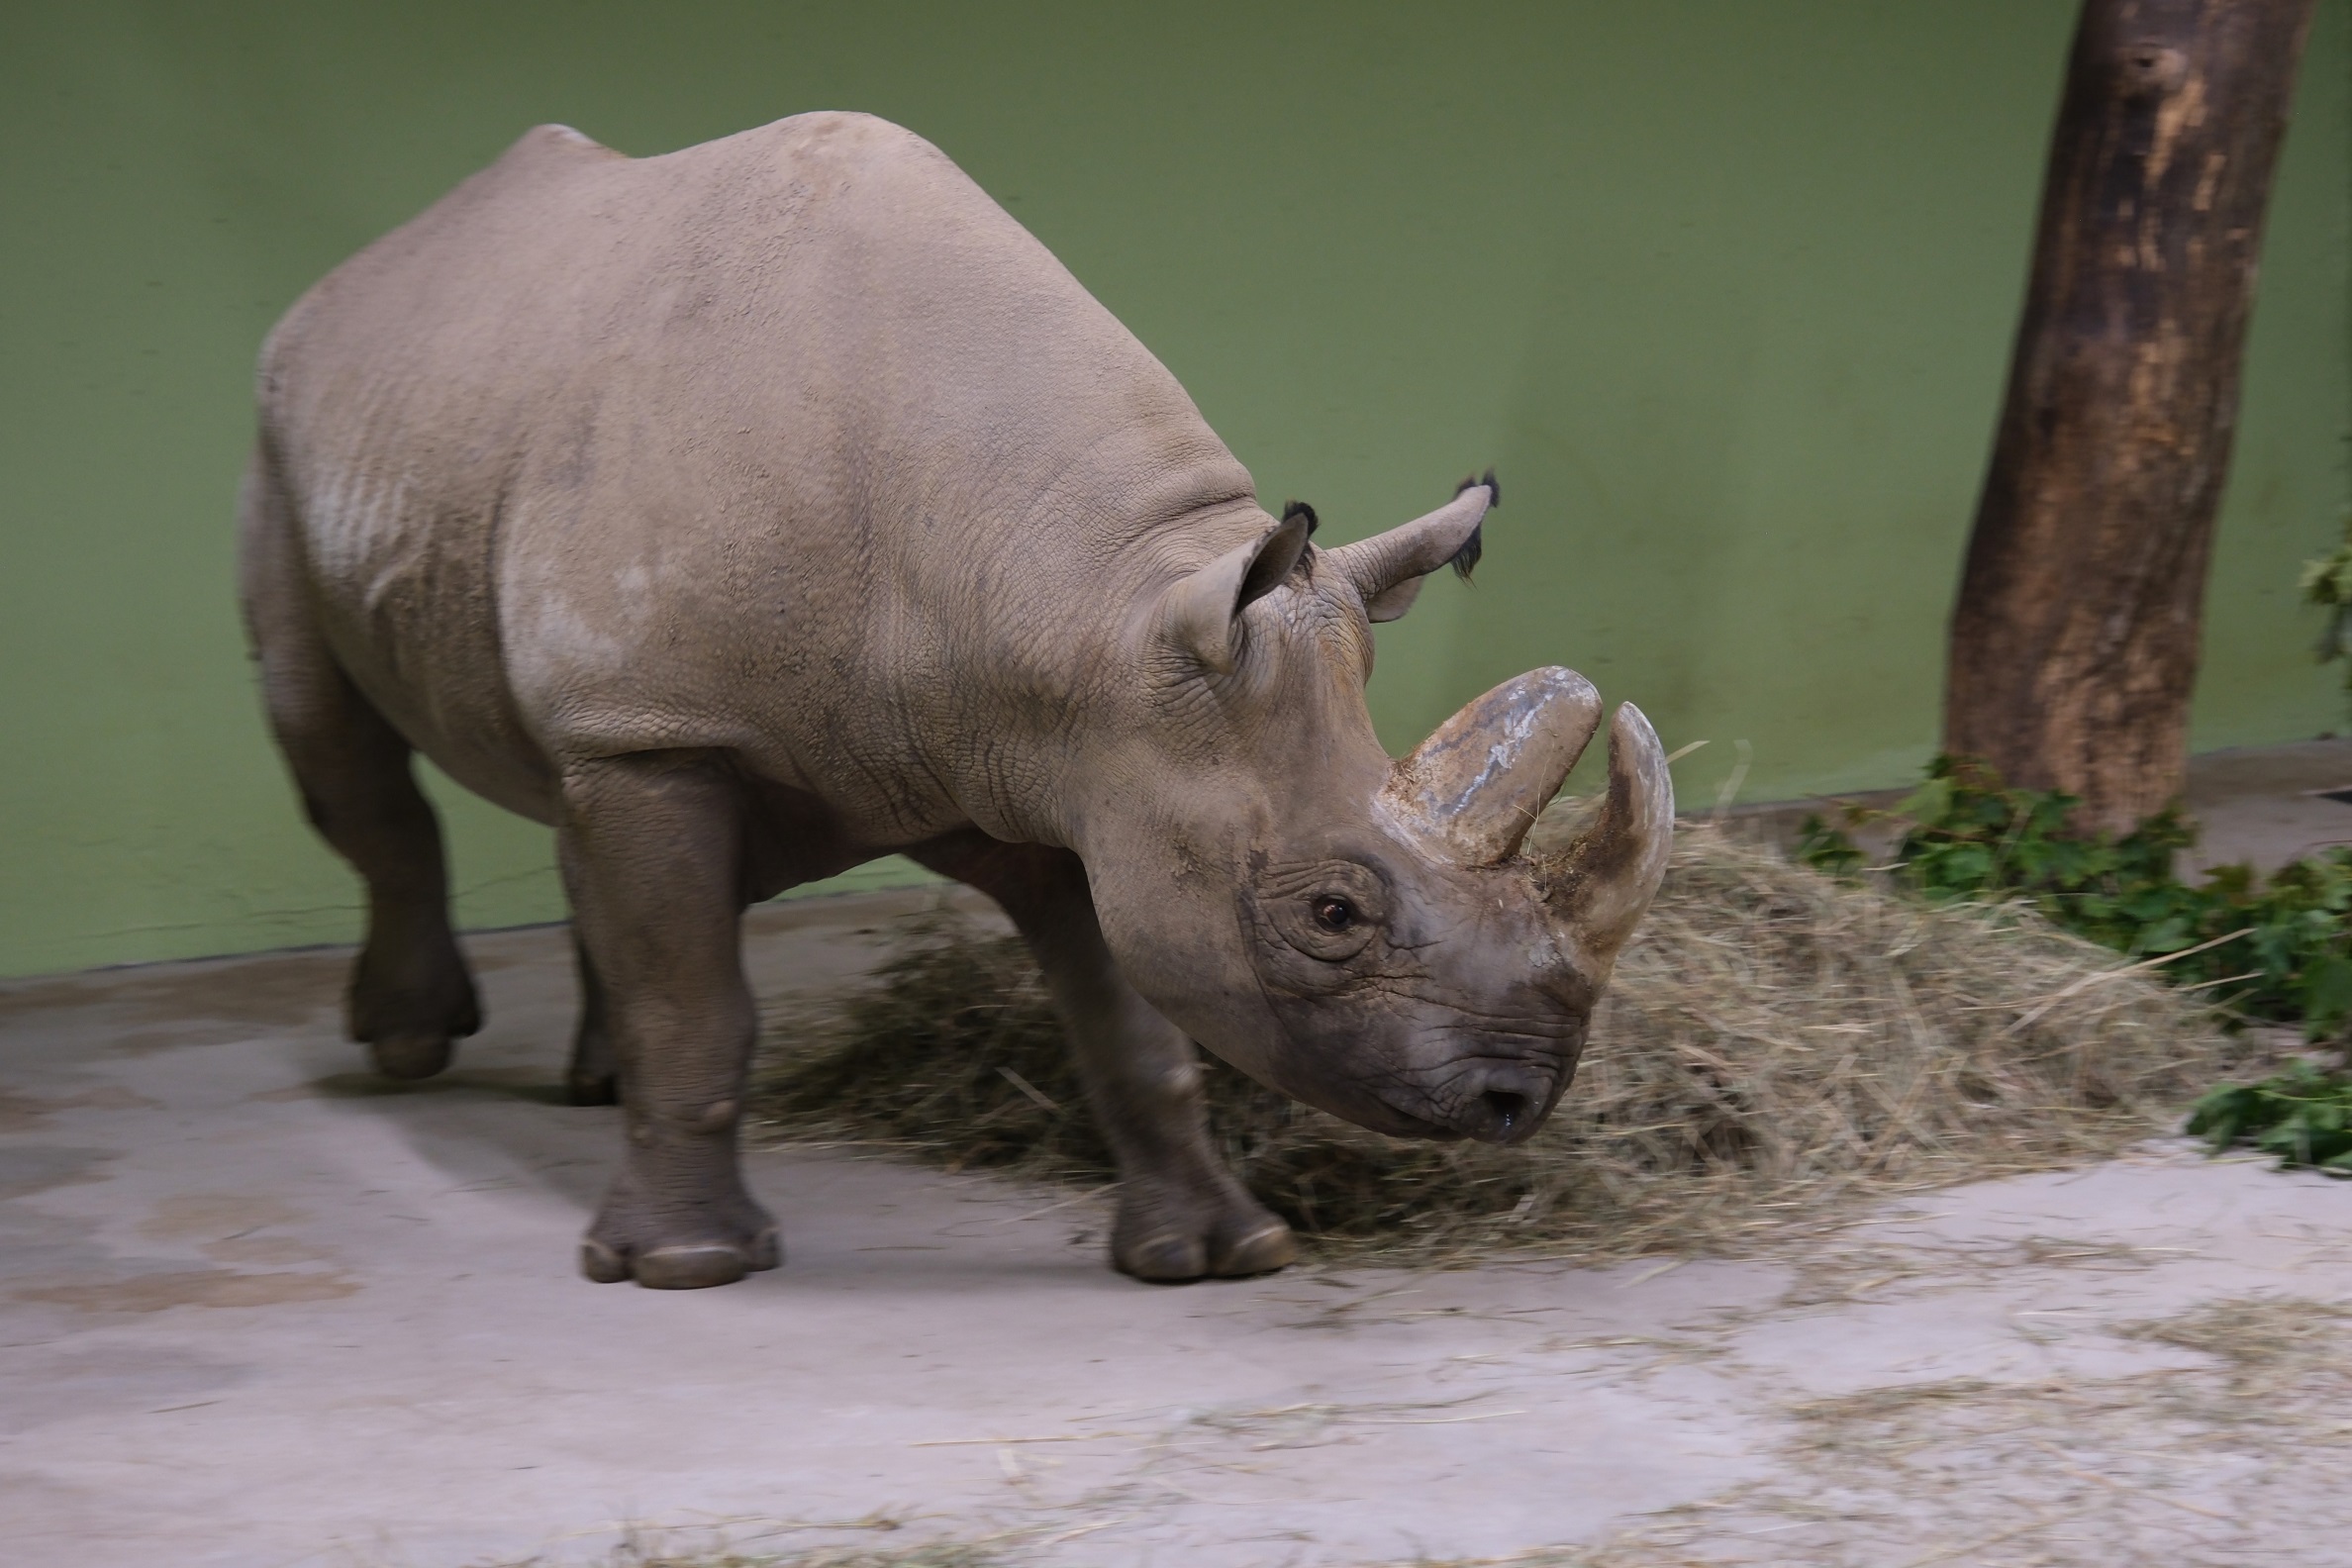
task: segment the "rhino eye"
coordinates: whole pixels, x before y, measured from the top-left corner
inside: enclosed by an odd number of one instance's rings
[[[1355,958],[1387,929],[1392,904],[1381,876],[1359,862],[1333,859],[1284,864],[1270,868],[1251,902],[1284,945],[1320,962],[1337,964]]]

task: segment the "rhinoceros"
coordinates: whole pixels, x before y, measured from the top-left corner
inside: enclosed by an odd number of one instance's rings
[[[329,274],[274,327],[258,359],[258,437],[241,499],[241,589],[269,722],[313,826],[365,881],[368,926],[347,993],[347,1030],[394,1079],[436,1074],[481,1015],[450,927],[441,831],[411,772],[415,751],[487,800],[554,829],[585,1001],[567,1080],[574,1100],[622,1104],[626,1153],[581,1246],[587,1276],[668,1289],[721,1285],[780,1262],[776,1225],[741,1183],[735,1142],[756,1020],[738,949],[748,904],[894,852],[991,895],[1034,949],[1121,1172],[1113,1264],[1152,1282],[1261,1273],[1294,1257],[1292,1233],[1226,1171],[1206,1137],[1196,1043],[1272,1088],[1385,1134],[1517,1140],[1539,1125],[1570,1082],[1598,995],[1660,879],[1672,833],[1672,792],[1655,734],[1630,704],[1614,715],[1607,805],[1565,855],[1533,864],[1519,846],[1602,719],[1595,688],[1565,668],[1530,671],[1472,703],[1401,761],[1381,748],[1364,704],[1376,624],[1404,615],[1427,574],[1477,561],[1492,473],[1421,518],[1355,543],[1318,547],[1312,508],[1271,513],[1173,376],[1039,244],[934,147],[874,117],[821,112],[656,157],[629,158],[561,126],[534,129],[485,170]]]

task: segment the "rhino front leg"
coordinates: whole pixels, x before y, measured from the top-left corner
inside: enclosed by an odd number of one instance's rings
[[[742,1185],[735,1143],[742,1089],[755,1031],[754,1004],[741,967],[742,803],[734,783],[699,753],[630,755],[575,766],[565,774],[559,845],[578,937],[603,998],[602,1021],[617,1059],[628,1136],[623,1165],[583,1242],[582,1267],[590,1279],[679,1290],[726,1284],[782,1261],[775,1224]]]
[[[1122,1181],[1111,1249],[1114,1266],[1137,1279],[1169,1283],[1265,1273],[1294,1261],[1297,1247],[1287,1225],[1251,1199],[1209,1143],[1197,1047],[1126,982],[1101,935],[1082,863],[1067,850],[1004,843],[971,834],[926,846],[916,858],[988,894],[1008,912],[1034,954],[1068,1034],[1090,1104],[1114,1151]]]
[[[618,1062],[609,1026],[603,983],[576,929],[573,943],[580,998],[580,1013],[564,1086],[569,1103],[578,1106],[612,1105],[619,1100]]]

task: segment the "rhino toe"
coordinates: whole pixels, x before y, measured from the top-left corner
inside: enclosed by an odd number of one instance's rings
[[[1210,1273],[1220,1277],[1244,1277],[1276,1271],[1294,1262],[1298,1254],[1296,1239],[1289,1225],[1269,1214],[1261,1225],[1218,1247],[1211,1258]]]
[[[677,1290],[701,1289],[735,1283],[752,1270],[745,1249],[722,1243],[708,1243],[656,1247],[633,1259],[633,1274],[637,1284],[648,1289]]]
[[[1114,1248],[1114,1266],[1132,1277],[1150,1283],[1184,1283],[1200,1279],[1208,1273],[1208,1247],[1201,1236],[1176,1230],[1162,1230],[1133,1241],[1126,1242]]]
[[[582,1275],[597,1283],[619,1283],[633,1279],[643,1288],[670,1290],[702,1289],[735,1283],[750,1273],[777,1268],[782,1260],[782,1249],[775,1226],[762,1227],[745,1244],[714,1240],[659,1245],[630,1254],[592,1235],[583,1238],[580,1261]]]
[[[607,1284],[624,1282],[633,1277],[629,1261],[621,1252],[592,1236],[587,1236],[581,1242],[580,1265],[582,1274],[592,1282]]]
[[[1181,1283],[1207,1278],[1238,1278],[1275,1271],[1296,1260],[1297,1244],[1289,1226],[1229,1182],[1220,1183],[1207,1192],[1172,1190],[1137,1181],[1123,1195],[1122,1212],[1113,1235],[1112,1260],[1120,1272],[1152,1283]]]

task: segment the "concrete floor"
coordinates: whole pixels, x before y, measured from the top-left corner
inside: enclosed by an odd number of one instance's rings
[[[2249,859],[2266,870],[2326,848],[2352,842],[2352,803],[2326,799],[2323,792],[2352,790],[2352,740],[2330,739],[2280,746],[2213,752],[2192,759],[2186,806],[2203,828],[2202,839],[2187,863],[2197,867]]]
[[[1011,1533],[1018,1562],[1325,1565],[1592,1544],[1591,1563],[2352,1563],[2352,1350],[2329,1304],[2352,1303],[2352,1186],[2160,1146],[2095,1170],[1949,1190],[1785,1258],[1589,1269],[1526,1264],[1439,1274],[1301,1271],[1257,1282],[1155,1290],[1107,1272],[1092,1201],[815,1149],[755,1155],[752,1181],[785,1225],[787,1267],[721,1291],[672,1295],[582,1282],[571,1249],[617,1152],[615,1113],[555,1103],[572,1003],[562,933],[529,930],[473,939],[491,1022],[445,1080],[399,1089],[369,1079],[336,1028],[343,953],[314,952],[107,972],[0,986],[0,1563],[105,1568],[599,1561],[625,1538],[754,1548]],[[878,955],[869,930],[925,897],[902,894],[759,910],[749,948],[763,995],[834,983]],[[2210,1326],[2234,1314],[2299,1326],[2268,1361]]]
[[[553,1090],[573,1002],[560,932],[534,930],[472,939],[493,1021],[447,1079],[399,1090],[368,1078],[335,1027],[345,953],[317,951],[0,985],[0,1562],[105,1565],[593,1561],[634,1532],[688,1547],[1008,1533],[1022,1557],[1053,1562],[1335,1563],[1593,1544],[1605,1561],[1892,1562],[1996,1536],[2022,1561],[2352,1561],[2338,1461],[2301,1477],[2309,1455],[2347,1447],[2352,1365],[2329,1340],[2297,1377],[2324,1397],[2305,1428],[2275,1400],[2266,1419],[2296,1446],[2257,1443],[2222,1412],[2246,1367],[2134,1329],[2221,1303],[2352,1302],[2352,1188],[2160,1147],[2094,1172],[1962,1188],[1785,1259],[1589,1270],[1523,1264],[1437,1275],[1321,1272],[1173,1291],[1131,1286],[1101,1267],[1098,1202],[809,1149],[755,1155],[753,1180],[787,1225],[788,1268],[726,1291],[676,1296],[587,1285],[570,1272],[570,1247],[614,1158],[614,1114],[561,1107]],[[2196,862],[2283,860],[2352,836],[2352,809],[2316,793],[2352,784],[2352,741],[2198,758],[2189,803],[2206,830]],[[901,893],[761,909],[750,923],[754,982],[770,998],[837,985],[880,955],[874,932],[931,896]],[[1841,1442],[1942,1456],[1935,1465],[1839,1473],[1821,1414],[1903,1405],[1941,1412],[1930,1433],[1838,1429]],[[2030,1445],[1985,1435],[1970,1415],[2024,1402]],[[2123,1446],[2086,1423],[2085,1401],[2137,1433]],[[2184,1426],[2181,1399],[2203,1377],[2220,1398]],[[2303,1499],[2285,1523],[2259,1500],[2291,1491]]]

